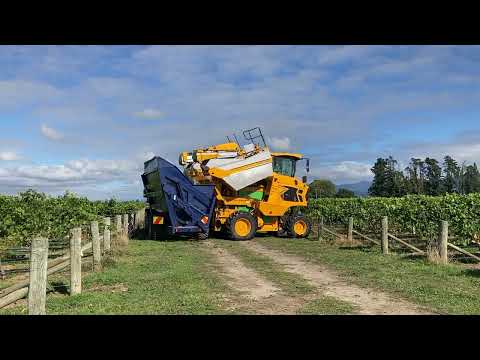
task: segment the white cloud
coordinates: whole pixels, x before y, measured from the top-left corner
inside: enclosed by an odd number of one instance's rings
[[[147,119],[159,119],[163,117],[164,115],[164,113],[158,110],[154,109],[144,109],[144,110],[137,112],[134,113],[134,116]]]
[[[142,163],[132,160],[101,160],[79,159],[56,165],[24,165],[13,167],[0,168],[0,187],[3,188],[13,187],[19,191],[25,190],[29,188],[56,190],[62,192],[68,189],[75,190],[87,186],[100,187],[104,185],[108,185],[112,188],[119,185],[111,185],[119,182],[134,184],[139,178],[142,171]],[[135,190],[141,195],[141,187]]]
[[[370,180],[373,176],[370,169],[373,165],[354,161],[344,161],[337,164],[321,167],[313,170],[313,175],[318,178],[325,178],[337,183],[344,182],[353,182],[365,180]]]
[[[282,137],[276,138],[278,137],[268,138],[270,145],[271,143],[271,147],[276,150],[289,150],[291,146],[290,141],[291,140],[287,137]]]
[[[138,152],[154,151],[156,155],[176,160],[179,152],[224,141],[225,136],[236,132],[241,140],[241,129],[261,126],[273,149],[289,150],[293,147],[313,159],[318,156],[319,174],[353,181],[371,176],[360,164],[374,161],[375,157],[393,155],[400,160],[417,153],[435,156],[435,150],[471,160],[480,159],[480,149],[472,143],[447,148],[438,142],[427,148],[399,145],[399,141],[416,133],[416,124],[425,124],[423,112],[449,113],[467,128],[468,124],[462,120],[465,109],[474,108],[480,98],[480,92],[474,87],[480,77],[478,65],[479,48],[469,47],[292,46],[209,46],[99,47],[42,47],[16,47],[0,49],[0,66],[5,73],[2,79],[23,79],[0,81],[0,109],[33,109],[25,121],[25,126],[33,125],[35,130],[44,122],[54,127],[43,126],[42,134],[52,140],[68,137],[70,141],[62,143],[62,158],[100,157],[132,159],[141,166],[147,155],[137,156]],[[7,125],[8,111],[4,111],[0,125],[0,134],[8,134],[7,139],[0,139],[4,150],[20,148],[25,152],[36,152],[36,158],[54,161],[59,150],[56,141],[41,145],[28,141],[6,144],[5,140],[20,141],[24,133]],[[73,163],[54,168],[37,169],[36,176],[50,170],[60,179],[80,179],[107,171],[106,165]],[[407,126],[397,119],[405,112],[419,115]],[[387,145],[382,134],[387,127],[393,133],[403,134],[400,140],[395,134]],[[427,134],[435,134],[434,121],[419,129]],[[152,120],[131,122],[131,116]],[[53,179],[48,184],[62,188]],[[155,121],[167,116],[169,121]],[[72,140],[67,134],[76,134]]]
[[[56,130],[47,126],[46,124],[42,124],[41,127],[41,132],[43,135],[51,140],[55,140],[56,141],[60,140],[64,138],[63,134],[62,134]]]
[[[471,164],[475,162],[480,164],[480,146],[479,139],[471,139],[463,137],[457,137],[452,140],[452,142],[442,142],[438,143],[428,142],[415,144],[413,143],[407,143],[398,158],[404,158],[406,163],[408,163],[412,157],[417,158],[424,158],[428,157],[437,159],[438,161],[442,162],[444,157],[448,155],[452,157],[460,163],[464,161]]]
[[[20,160],[21,158],[19,155],[14,152],[10,151],[2,151],[4,152],[0,152],[0,160],[7,161],[11,161]]]
[[[155,153],[150,151],[148,152],[147,152],[140,154],[140,157],[139,155],[140,160],[144,161],[144,162],[151,159],[155,156]]]
[[[453,144],[442,149],[444,153],[442,157],[448,154],[449,155],[460,161],[465,161],[473,163],[474,162],[479,162],[480,158],[480,144]]]
[[[47,181],[39,180],[43,184],[48,183],[55,184],[55,188],[60,192],[64,191],[68,188],[86,195],[90,197],[101,198],[106,196],[127,199],[142,199],[143,187],[140,177],[143,171],[143,162],[135,159],[121,160],[99,160],[81,159],[67,162],[59,167],[59,171],[56,176],[48,175]]]

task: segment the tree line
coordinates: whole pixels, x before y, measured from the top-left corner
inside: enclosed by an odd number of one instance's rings
[[[449,193],[466,194],[480,192],[480,173],[476,164],[468,165],[464,162],[460,165],[455,159],[447,155],[444,158],[442,163],[433,158],[426,157],[425,159],[415,158],[411,158],[407,167],[402,171],[399,166],[398,162],[391,155],[387,158],[378,158],[371,170],[375,176],[368,192],[370,196],[389,197],[397,197],[409,194],[413,194],[437,196]]]
[[[335,184],[329,180],[323,179],[315,180],[309,184],[309,188],[308,197],[309,199],[324,198],[330,198],[334,197],[341,198],[346,198],[355,197],[354,192],[348,189],[340,188],[337,191]]]

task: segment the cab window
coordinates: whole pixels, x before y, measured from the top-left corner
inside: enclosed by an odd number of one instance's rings
[[[273,171],[276,173],[287,176],[293,177],[295,176],[296,160],[296,159],[289,158],[283,157],[274,157],[273,160]]]

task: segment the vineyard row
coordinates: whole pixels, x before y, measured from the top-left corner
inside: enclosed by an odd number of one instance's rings
[[[421,195],[412,195],[395,198],[368,197],[364,198],[323,198],[310,201],[307,211],[308,215],[316,219],[323,217],[326,224],[346,224],[351,216],[355,219],[355,225],[358,231],[365,233],[381,233],[381,219],[387,215],[389,219],[389,227],[393,233],[412,233],[428,240],[436,238],[438,233],[439,220],[449,221],[450,233],[456,237],[455,243],[459,245],[467,245],[480,234],[480,193],[475,193],[467,195],[450,194],[443,196],[436,197]]]
[[[85,225],[93,221],[101,221],[103,217],[110,217],[121,214],[132,213],[145,207],[144,203],[140,201],[119,201],[114,199],[103,201],[91,201],[84,197],[80,197],[68,192],[62,196],[54,197],[30,190],[15,196],[6,196],[0,195],[0,249],[15,245],[28,246],[33,236],[42,236],[52,239],[62,239],[69,235],[69,231],[74,227]]]

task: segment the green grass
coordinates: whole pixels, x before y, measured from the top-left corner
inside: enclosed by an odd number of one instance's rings
[[[47,314],[224,314],[233,312],[226,310],[225,298],[230,298],[234,302],[239,301],[239,294],[228,287],[213,258],[202,243],[187,241],[162,242],[139,240],[131,240],[127,253],[108,261],[101,273],[85,273],[83,281],[83,293],[74,297],[58,293],[50,294],[47,299]],[[470,269],[463,265],[451,264],[446,266],[434,265],[420,258],[415,259],[403,258],[393,255],[383,256],[377,248],[356,248],[307,240],[260,237],[254,240],[265,246],[301,256],[310,261],[320,263],[338,271],[340,275],[361,286],[375,288],[394,294],[441,313],[458,314],[480,314],[480,270]],[[297,312],[301,314],[340,314],[355,313],[356,309],[351,305],[332,298],[317,294],[310,284],[299,275],[286,272],[284,266],[250,250],[235,242],[214,239],[214,242],[240,258],[244,264],[279,286],[283,292],[289,296],[311,299]],[[56,284],[64,293],[68,292],[68,279],[57,276],[49,278],[50,284]],[[25,305],[6,310],[0,310],[0,314],[26,314]]]
[[[136,240],[131,240],[127,251],[112,258],[104,258],[104,270],[98,274],[90,272],[91,264],[87,262],[84,266],[83,291],[81,295],[68,296],[69,287],[68,270],[65,274],[49,276],[49,288],[58,290],[54,293],[49,293],[47,300],[47,314],[220,314],[255,313],[255,305],[251,310],[239,292],[227,287],[219,266],[201,243],[186,241],[163,242]],[[287,296],[316,298],[298,310],[300,314],[336,314],[352,312],[351,307],[335,299],[315,294],[315,288],[299,275],[286,272],[283,265],[278,264],[266,257],[247,249],[237,242],[214,239],[215,243],[240,258],[245,265],[252,268],[267,279],[276,284]],[[0,310],[0,314],[27,314],[25,302],[14,308]],[[226,310],[226,298],[240,305],[234,310]]]
[[[84,276],[82,294],[74,296],[62,295],[49,295],[47,299],[47,314],[218,314],[227,313],[223,309],[223,295],[229,292],[223,282],[210,267],[212,263],[211,255],[204,251],[198,243],[181,241],[173,242],[160,242],[141,240],[131,240],[127,253],[108,265],[99,273],[90,273]],[[1,311],[5,314],[18,314],[25,313],[24,306]]]
[[[375,288],[399,295],[406,299],[441,313],[458,314],[480,314],[480,298],[479,294],[480,282],[480,270],[473,270],[458,264],[451,264],[444,266],[431,264],[421,258],[413,259],[403,258],[393,255],[383,256],[377,248],[365,248],[331,245],[315,241],[295,239],[284,239],[263,237],[255,240],[268,247],[281,250],[292,254],[299,255],[310,261],[327,265],[358,285]]]
[[[353,314],[357,312],[357,307],[353,305],[335,298],[327,296],[319,296],[319,297],[309,302],[302,307],[297,313],[301,315],[344,315]]]

